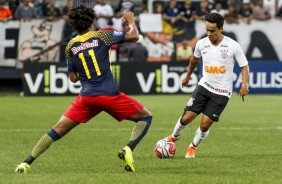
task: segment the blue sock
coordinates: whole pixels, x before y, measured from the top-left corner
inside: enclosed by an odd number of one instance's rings
[[[52,141],[56,141],[60,139],[62,137],[53,129],[51,129],[48,133],[48,135],[54,140]]]
[[[135,140],[129,141],[130,142],[126,145],[130,147],[132,151],[134,150],[137,145],[147,133],[148,130],[151,124],[152,120],[152,116],[148,116],[148,117],[140,119],[137,123],[140,122],[146,122],[146,126],[144,128],[142,132]]]

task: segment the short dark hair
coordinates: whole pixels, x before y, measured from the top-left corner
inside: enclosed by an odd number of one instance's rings
[[[207,15],[206,14],[205,19],[206,21],[212,23],[216,23],[216,25],[218,29],[222,28],[224,23],[224,19],[223,16],[217,13],[211,13]]]
[[[73,27],[73,29],[80,33],[81,32],[85,31],[91,27],[96,17],[95,11],[94,10],[83,5],[80,5],[80,6],[73,8],[72,8],[68,14],[68,20],[69,24]]]

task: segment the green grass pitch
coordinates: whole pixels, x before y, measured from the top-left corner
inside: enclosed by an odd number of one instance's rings
[[[154,153],[154,146],[157,141],[172,133],[176,121],[181,114],[190,95],[133,96],[148,108],[153,114],[153,123],[147,135],[137,147],[134,152],[136,173],[128,173],[124,170],[122,161],[117,156],[118,151],[126,144],[130,136],[133,125],[129,120],[118,123],[111,117],[103,112],[86,124],[80,125],[63,138],[54,144],[32,164],[29,174],[20,174],[14,173],[17,164],[23,161],[41,136],[48,131],[58,120],[62,113],[75,97],[29,97],[1,96],[0,117],[0,184],[24,183],[29,184],[84,184],[88,183],[119,184],[150,184],[167,183],[180,184],[184,183],[207,184],[227,184],[231,183],[250,184],[267,183],[274,184],[282,183],[282,142],[282,115],[281,111],[282,95],[248,95],[243,103],[235,93],[230,100],[218,123],[213,124],[209,135],[197,150],[196,159],[184,159],[185,149],[194,136],[194,132],[199,125],[200,116],[186,128],[180,140],[176,143],[177,149],[174,159],[158,159]]]

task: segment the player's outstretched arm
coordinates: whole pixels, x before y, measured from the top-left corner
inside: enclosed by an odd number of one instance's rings
[[[125,11],[123,15],[123,19],[122,20],[127,26],[128,24],[129,30],[126,34],[125,37],[125,41],[128,42],[134,42],[138,41],[139,37],[139,33],[137,28],[135,24],[135,20],[134,15],[133,13],[129,11]]]

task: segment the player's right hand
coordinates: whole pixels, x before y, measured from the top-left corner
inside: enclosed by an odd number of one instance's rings
[[[126,10],[127,11],[124,11],[122,20],[124,24],[125,23],[127,25],[129,25],[135,23],[134,17],[134,13],[130,11]]]

